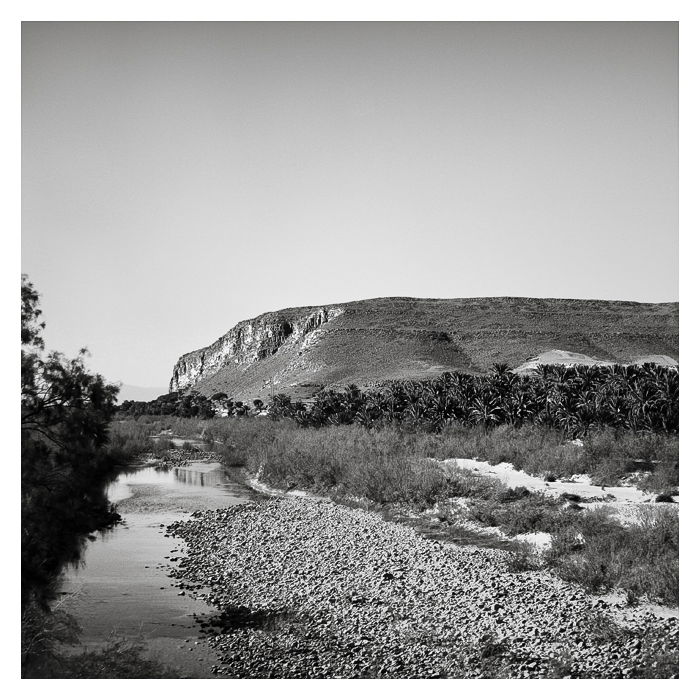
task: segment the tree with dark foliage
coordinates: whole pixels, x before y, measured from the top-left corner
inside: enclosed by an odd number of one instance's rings
[[[171,415],[180,417],[210,419],[216,414],[216,403],[213,399],[209,399],[195,391],[188,393],[180,391],[160,396],[151,401],[125,401],[117,408],[121,414],[136,417],[143,415]],[[230,399],[224,404],[233,408],[233,403]]]
[[[87,537],[91,532],[113,525],[120,518],[104,495],[104,487],[117,468],[106,452],[109,424],[114,412],[118,388],[105,382],[102,376],[90,373],[84,365],[85,349],[75,359],[68,359],[56,352],[45,353],[41,332],[44,326],[40,320],[39,297],[32,284],[23,275],[21,290],[21,499],[22,522],[21,543],[23,635],[23,666],[47,650],[37,643],[37,631],[30,622],[42,619],[55,595],[60,574],[66,563],[78,563]]]

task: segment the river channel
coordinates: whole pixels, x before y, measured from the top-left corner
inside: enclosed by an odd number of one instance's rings
[[[213,608],[181,591],[167,572],[185,554],[181,540],[168,536],[166,526],[199,510],[223,508],[260,497],[245,484],[236,469],[226,469],[216,462],[191,462],[185,467],[162,472],[147,466],[123,474],[109,486],[108,498],[116,504],[123,521],[112,530],[88,543],[81,566],[67,571],[63,589],[66,593],[67,608],[82,627],[81,642],[84,647],[91,648],[117,638],[143,641],[147,654],[176,670],[181,677],[200,678],[216,677],[209,670],[217,659],[201,636],[197,618],[207,617],[215,612]]]
[[[147,465],[121,474],[108,488],[107,494],[110,501],[116,504],[123,521],[113,529],[88,543],[80,567],[67,570],[63,587],[67,609],[77,620],[82,630],[81,638],[82,646],[89,649],[101,646],[115,638],[142,642],[148,656],[164,663],[181,678],[214,678],[211,668],[219,660],[202,636],[199,621],[216,616],[217,611],[199,599],[186,594],[167,573],[181,560],[185,553],[183,541],[168,535],[166,527],[175,521],[188,518],[194,511],[216,509],[268,497],[253,489],[245,482],[241,470],[224,468],[220,463],[202,461],[163,471]],[[452,532],[438,523],[415,518],[405,518],[395,513],[383,513],[387,518],[415,528],[421,535],[430,539],[490,547],[509,548],[503,540],[474,532]],[[184,439],[170,438],[176,447],[181,447]],[[190,440],[194,446],[203,447],[202,443]]]

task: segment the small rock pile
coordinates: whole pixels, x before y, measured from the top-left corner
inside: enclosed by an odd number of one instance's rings
[[[185,450],[181,448],[174,448],[167,451],[165,455],[157,455],[154,453],[146,453],[145,458],[147,462],[156,463],[151,465],[158,470],[167,471],[174,468],[179,468],[186,467],[194,461],[201,462],[206,462],[217,461],[219,458],[215,452],[207,452],[197,449],[189,450]]]
[[[564,677],[584,678],[669,677],[677,671],[678,620],[648,616],[625,628],[615,625],[608,608],[595,606],[583,590],[545,571],[512,572],[508,567],[509,552],[433,542],[423,539],[408,527],[382,520],[378,515],[326,502],[297,499],[272,499],[219,510],[194,513],[190,520],[174,523],[168,531],[186,540],[188,554],[173,571],[181,587],[220,609],[222,617],[208,629],[208,640],[221,658],[214,673],[237,678],[456,678],[502,677],[511,678]]]

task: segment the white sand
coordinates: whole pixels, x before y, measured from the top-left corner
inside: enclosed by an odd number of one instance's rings
[[[548,549],[551,547],[552,537],[550,533],[538,531],[539,532],[534,532],[516,535],[512,539],[531,544],[536,550],[543,551]]]
[[[565,350],[552,349],[530,358],[514,370],[515,374],[533,372],[540,365],[586,365],[609,366],[615,364],[611,361],[598,359],[581,353],[577,353]],[[678,366],[678,361],[666,355],[647,355],[634,358],[631,364],[640,365],[646,363],[653,363],[665,366]]]
[[[583,499],[593,500],[600,502],[649,503],[653,501],[654,496],[633,486],[605,487],[592,485],[589,475],[575,475],[568,481],[547,482],[541,477],[531,475],[516,469],[510,463],[500,463],[496,465],[492,465],[487,462],[471,459],[451,459],[444,462],[477,474],[497,479],[510,488],[521,486],[556,498],[564,493],[579,495]]]
[[[678,503],[655,503],[655,495],[641,490],[634,486],[604,487],[592,485],[590,475],[575,475],[568,481],[545,482],[543,478],[529,475],[514,468],[511,464],[503,463],[492,465],[487,462],[470,459],[451,459],[444,462],[479,475],[496,479],[511,489],[522,485],[531,491],[541,493],[555,498],[565,493],[578,495],[582,500],[578,505],[588,509],[607,508],[616,519],[625,526],[638,523],[648,516],[648,508],[678,508]],[[544,538],[540,537],[541,542],[537,546],[546,546]]]
[[[552,349],[529,359],[513,371],[517,373],[531,372],[541,365],[597,365],[608,366],[614,364],[613,362],[599,359],[579,353],[562,350]]]

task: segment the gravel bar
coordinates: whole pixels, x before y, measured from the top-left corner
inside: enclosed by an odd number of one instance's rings
[[[203,624],[207,638],[221,660],[212,669],[217,675],[240,678],[530,678],[553,677],[594,678],[667,677],[674,675],[672,661],[678,650],[678,618],[661,619],[649,614],[620,627],[613,622],[612,607],[546,571],[510,572],[508,552],[428,541],[404,525],[384,521],[376,514],[323,501],[275,498],[214,511],[195,512],[191,519],[175,523],[167,530],[185,540],[188,554],[172,572],[180,587],[218,608],[220,616]]]

